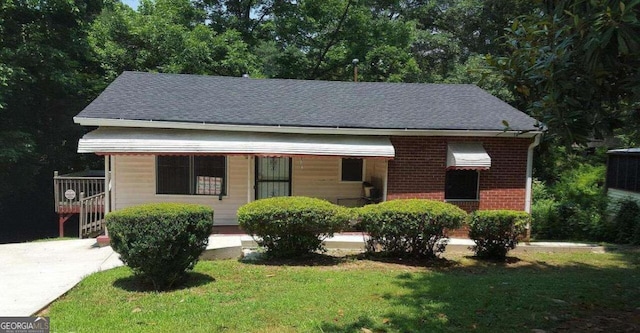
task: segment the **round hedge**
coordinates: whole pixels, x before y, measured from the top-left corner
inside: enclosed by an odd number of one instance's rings
[[[164,289],[168,288],[185,276],[187,270],[193,269],[200,255],[206,248],[213,224],[213,209],[200,205],[173,203],[155,203],[131,207],[109,213],[106,217],[106,221],[112,247],[120,256],[121,260],[137,274],[152,283],[155,289]]]
[[[446,230],[459,228],[467,218],[467,214],[460,208],[451,204],[438,201],[418,199],[403,199],[399,200],[393,200],[373,205],[364,206],[357,211],[360,219],[360,227],[371,236],[367,242],[367,250],[372,253],[379,249],[388,254],[400,256],[427,257],[434,257],[445,249],[446,243],[444,239]]]
[[[267,250],[268,254],[278,257],[297,256],[307,254],[318,250],[325,251],[322,243],[325,238],[330,237],[335,233],[344,230],[349,221],[349,210],[321,199],[305,197],[292,197],[276,197],[257,200],[244,205],[238,209],[238,221],[241,228],[248,233],[257,237],[256,242]]]
[[[494,258],[501,259],[505,258],[508,251],[516,247],[518,238],[526,231],[526,226],[530,219],[530,215],[524,211],[502,210],[484,210],[480,211],[476,211],[471,215],[469,236],[476,244],[473,249],[477,256],[487,258]]]

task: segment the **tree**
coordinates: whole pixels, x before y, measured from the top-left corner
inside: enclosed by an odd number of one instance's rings
[[[90,58],[85,32],[89,22],[100,12],[102,4],[101,0],[90,0],[79,2],[64,0],[6,0],[0,6],[0,87],[0,112],[2,119],[0,123],[0,216],[2,216],[3,238],[15,236],[11,225],[31,223],[29,230],[42,231],[45,223],[51,223],[50,217],[53,211],[51,176],[55,167],[77,168],[84,164],[75,151],[75,144],[83,131],[82,127],[74,125],[71,119],[95,94],[97,87],[94,83],[96,68]],[[51,229],[56,229],[52,222]]]
[[[546,3],[540,12],[517,19],[508,29],[505,44],[510,50],[510,56],[489,58],[489,62],[502,73],[515,92],[517,106],[543,122],[549,127],[549,137],[569,147],[574,144],[585,144],[588,139],[608,136],[620,128],[634,129],[639,123],[640,53],[640,23],[637,18],[640,11],[640,2],[613,0],[605,1],[566,0]]]
[[[144,0],[138,12],[120,3],[112,3],[102,12],[92,25],[89,35],[89,40],[93,51],[105,72],[107,81],[112,80],[124,70],[153,71],[172,73],[182,73],[239,76],[245,73],[260,75],[257,58],[251,52],[238,31],[231,29],[218,33],[206,26],[204,22],[205,13],[192,5],[189,0],[160,0],[154,1]]]

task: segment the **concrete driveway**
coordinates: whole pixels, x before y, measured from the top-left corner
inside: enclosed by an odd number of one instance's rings
[[[0,316],[29,316],[40,310],[72,288],[86,276],[95,272],[123,265],[110,247],[95,247],[96,239],[84,239],[82,240],[70,240],[50,241],[31,243],[7,244],[0,245]]]

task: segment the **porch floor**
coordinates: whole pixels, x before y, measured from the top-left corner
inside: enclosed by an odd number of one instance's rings
[[[604,248],[596,244],[584,243],[560,242],[529,242],[531,243],[520,242],[514,251],[515,252],[603,252]],[[206,251],[220,251],[226,249],[234,248],[233,254],[235,258],[241,256],[242,249],[248,249],[257,248],[257,244],[252,237],[246,234],[212,234],[209,238],[209,244]],[[325,240],[325,246],[329,249],[364,250],[364,243],[368,236],[360,232],[347,233],[337,234],[332,237]],[[447,252],[459,251],[471,253],[469,247],[474,245],[473,240],[462,238],[448,238]]]

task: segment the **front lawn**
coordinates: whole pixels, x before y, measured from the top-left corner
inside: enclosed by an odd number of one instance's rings
[[[640,327],[640,252],[636,249],[604,253],[577,253],[533,254],[519,253],[507,263],[484,262],[460,255],[425,266],[414,263],[391,262],[324,257],[306,262],[246,263],[233,260],[198,263],[185,288],[163,293],[142,291],[127,267],[122,267],[89,276],[65,296],[51,305],[43,314],[51,317],[52,332],[386,332],[476,331],[481,332],[529,332],[533,329],[568,332],[592,331],[600,329],[607,331],[638,331]]]

